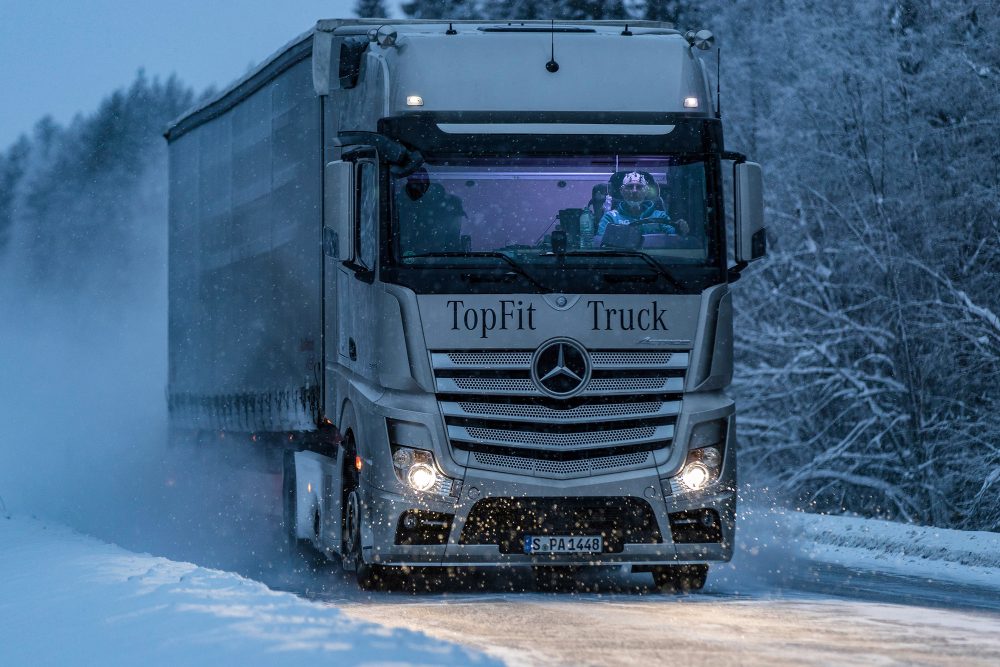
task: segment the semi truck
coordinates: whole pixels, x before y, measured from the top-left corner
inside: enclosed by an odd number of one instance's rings
[[[733,373],[733,308],[729,285],[765,251],[761,168],[724,146],[719,108],[701,55],[714,41],[708,30],[681,32],[666,23],[635,21],[420,21],[322,20],[230,86],[169,125],[169,360],[168,399],[171,436],[207,447],[222,441],[261,461],[258,494],[270,493],[289,546],[313,548],[370,587],[423,568],[531,568],[540,585],[578,577],[582,568],[607,566],[648,573],[664,591],[702,588],[710,564],[731,559],[735,526],[737,450],[734,401],[725,394]]]

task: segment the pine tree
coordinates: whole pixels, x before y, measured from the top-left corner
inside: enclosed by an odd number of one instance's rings
[[[191,105],[194,94],[172,77],[165,82],[150,80],[141,71],[131,86],[108,95],[93,114],[78,117],[65,129],[46,118],[38,123],[28,144],[16,154],[27,156],[13,161],[11,151],[3,158],[5,202],[0,201],[0,215],[7,211],[5,230],[27,280],[64,289],[84,289],[98,281],[128,285],[128,277],[149,250],[149,221],[165,214],[165,146],[160,134],[165,124]]]
[[[480,2],[476,0],[412,0],[401,5],[402,12],[409,18],[422,19],[451,19],[458,20],[483,18],[485,14]]]
[[[30,156],[31,146],[29,139],[25,136],[21,136],[5,153],[0,154],[0,255],[9,243],[15,216],[16,189],[25,173]]]
[[[364,18],[386,18],[388,14],[383,0],[357,0],[354,9],[354,13],[357,17]]]

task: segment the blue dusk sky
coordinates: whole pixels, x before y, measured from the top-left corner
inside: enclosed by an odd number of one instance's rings
[[[318,18],[351,17],[355,0],[296,0],[281,2],[262,0],[221,1],[209,0],[89,0],[85,2],[46,0],[0,0],[0,100],[0,151],[4,150],[22,134],[29,133],[40,118],[48,114],[61,124],[69,123],[75,114],[93,111],[105,95],[130,83],[142,67],[150,77],[166,78],[172,73],[199,91],[211,85],[223,87],[281,47],[284,43],[311,27]],[[398,2],[389,1],[385,4],[399,17]]]

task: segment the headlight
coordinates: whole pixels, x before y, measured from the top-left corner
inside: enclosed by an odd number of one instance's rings
[[[416,491],[432,493],[444,496],[459,496],[461,488],[461,483],[441,474],[436,464],[433,453],[429,451],[396,445],[392,445],[393,451],[392,460],[395,473],[399,480]]]
[[[691,450],[685,463],[678,475],[669,479],[669,487],[673,495],[681,494],[687,492],[701,490],[718,479],[721,471],[722,455],[718,446],[712,446]]]
[[[407,475],[407,479],[411,487],[420,491],[430,491],[438,481],[438,476],[435,470],[430,466],[423,464],[415,464],[409,468]]]
[[[707,466],[700,462],[694,462],[685,466],[681,474],[681,481],[689,490],[698,490],[706,486],[710,479],[711,475]]]

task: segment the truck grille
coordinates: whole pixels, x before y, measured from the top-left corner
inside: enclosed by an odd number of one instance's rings
[[[451,447],[470,452],[470,466],[549,478],[581,477],[652,466],[652,451],[671,446],[689,355],[685,352],[614,350],[589,351],[592,370],[590,380],[580,393],[568,399],[554,398],[542,392],[531,378],[532,350],[431,352],[438,401],[446,423]]]

